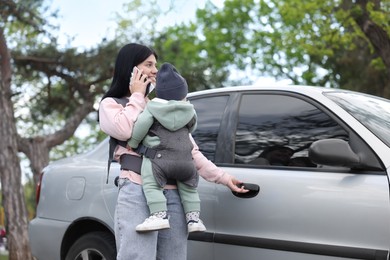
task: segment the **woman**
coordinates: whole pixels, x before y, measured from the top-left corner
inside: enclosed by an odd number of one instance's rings
[[[121,162],[122,169],[120,174],[119,189],[114,221],[118,260],[139,259],[173,259],[178,260],[187,258],[187,225],[179,194],[174,184],[167,184],[164,188],[164,194],[167,199],[168,214],[171,225],[170,229],[146,233],[136,233],[136,226],[149,216],[149,210],[141,187],[142,181],[138,171],[134,169],[126,169],[124,158],[134,158],[138,155],[128,147],[118,145],[115,150],[115,158]],[[124,46],[117,55],[114,74],[110,88],[103,97],[99,109],[99,120],[102,131],[118,140],[127,141],[131,136],[134,123],[145,107],[148,99],[144,94],[149,83],[156,84],[158,54],[146,46],[133,43]],[[248,191],[237,187],[241,182],[223,171],[202,155],[191,136],[194,147],[192,154],[197,169],[200,175],[207,180],[226,185],[233,191],[243,193]],[[123,98],[128,97],[128,102],[124,107],[115,100],[115,98]]]

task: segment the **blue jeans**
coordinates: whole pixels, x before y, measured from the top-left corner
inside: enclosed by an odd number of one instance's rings
[[[149,215],[149,211],[141,185],[136,184],[126,179],[119,179],[119,191],[115,213],[115,234],[117,250],[117,260],[138,260],[152,259],[163,260],[185,260],[187,256],[187,239],[188,235],[185,217],[178,190],[164,190],[164,194],[167,199],[168,212],[170,225],[170,229],[141,233],[135,232],[135,227],[146,219]]]

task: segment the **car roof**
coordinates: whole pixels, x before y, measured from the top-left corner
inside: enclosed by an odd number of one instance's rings
[[[259,90],[272,91],[270,90],[284,91],[300,93],[300,94],[315,95],[321,94],[325,92],[332,92],[336,91],[349,92],[353,92],[353,91],[338,89],[323,87],[312,86],[298,85],[268,85],[270,86],[262,85],[244,85],[240,86],[232,86],[210,89],[197,91],[189,93],[188,97],[193,97],[199,95],[218,93],[225,92],[223,93],[231,92],[244,91]]]

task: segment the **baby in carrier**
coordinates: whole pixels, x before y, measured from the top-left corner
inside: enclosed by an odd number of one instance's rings
[[[144,192],[151,215],[141,224],[136,227],[137,232],[144,232],[170,228],[167,210],[166,199],[163,193],[164,186],[172,184],[177,185],[186,217],[188,232],[205,231],[206,229],[200,218],[200,201],[197,189],[199,176],[193,162],[192,153],[193,146],[189,134],[196,128],[196,113],[193,106],[186,99],[188,88],[186,81],[179,73],[174,66],[168,63],[164,63],[157,74],[156,91],[156,97],[147,103],[145,110],[140,114],[134,126],[132,136],[128,143],[136,151],[143,156],[141,171]]]

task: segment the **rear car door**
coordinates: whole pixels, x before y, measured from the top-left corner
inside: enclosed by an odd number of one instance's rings
[[[196,132],[192,134],[198,144],[201,144],[202,153],[211,161],[215,161],[217,147],[221,124],[223,121],[225,111],[229,101],[229,94],[224,94],[222,95],[215,95],[199,98],[191,101],[194,105],[198,116]],[[216,191],[216,184],[204,180],[201,177],[198,189],[201,202],[201,218],[204,222],[209,232],[202,234],[202,236],[199,240],[197,234],[193,233],[189,236],[188,253],[187,260],[196,260],[200,259],[205,260],[210,260],[214,259],[214,245],[210,239],[203,237],[213,233],[215,226],[215,208],[218,203],[218,199]]]
[[[360,136],[344,122],[329,110],[311,99],[297,94],[270,91],[264,92],[232,93],[224,115],[229,118],[222,121],[217,139],[214,161],[232,175],[246,182],[258,184],[261,188],[260,193],[253,198],[242,198],[234,196],[231,192],[221,185],[214,185],[213,198],[213,225],[206,233],[196,236],[199,241],[213,241],[214,259],[300,259],[387,259],[390,238],[389,221],[390,217],[388,180],[385,170],[362,170],[358,172],[347,168],[316,165],[308,159],[308,147],[316,140],[335,138],[357,143],[363,153],[373,153]],[[210,149],[208,142],[196,139],[200,148]],[[204,115],[198,113],[199,119]]]

